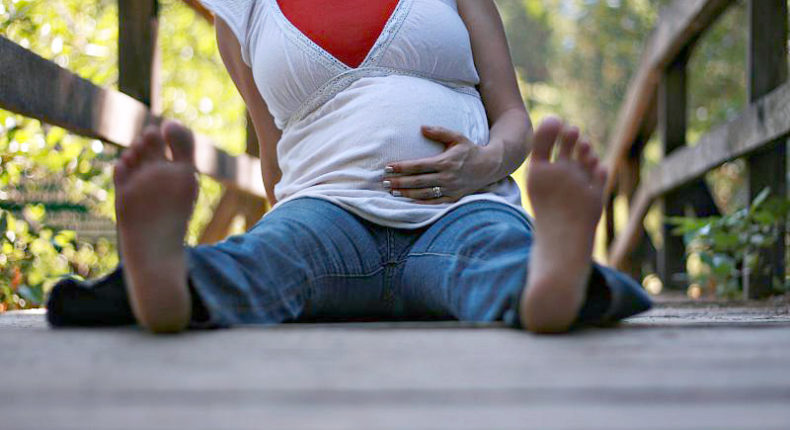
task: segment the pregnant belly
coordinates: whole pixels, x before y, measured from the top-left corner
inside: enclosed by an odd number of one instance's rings
[[[489,136],[484,108],[479,98],[459,92],[425,79],[398,75],[360,79],[284,133],[278,145],[278,159],[283,175],[277,194],[280,198],[281,192],[289,194],[306,187],[333,184],[343,188],[375,189],[379,184],[384,168],[390,162],[416,159],[434,156],[444,151],[444,145],[424,137],[419,129],[423,125],[440,126],[463,133],[475,143],[484,145]]]

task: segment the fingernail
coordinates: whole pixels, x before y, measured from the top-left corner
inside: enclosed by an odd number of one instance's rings
[[[395,170],[393,166],[386,166],[384,170],[385,174],[391,174],[395,173]]]
[[[386,180],[382,182],[383,187],[386,189],[390,189],[392,185],[391,186],[391,181]]]
[[[391,192],[392,196],[397,197],[402,197],[402,193],[400,191],[396,190],[392,190]]]

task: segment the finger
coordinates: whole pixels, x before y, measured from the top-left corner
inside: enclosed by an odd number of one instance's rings
[[[428,158],[402,162],[390,163],[385,169],[385,175],[390,174],[412,175],[416,174],[435,173],[439,171],[438,167],[440,159],[437,157]]]
[[[392,195],[396,197],[403,197],[410,198],[416,200],[434,200],[450,196],[443,195],[437,198],[433,187],[429,188],[405,189],[393,189],[391,192]],[[443,189],[442,192],[446,194],[446,190]]]
[[[563,126],[562,120],[554,116],[544,119],[538,127],[533,137],[533,147],[531,157],[533,161],[548,161],[558,136]]]
[[[563,131],[560,141],[560,144],[558,156],[558,159],[569,160],[573,153],[576,144],[579,137],[579,129],[576,127],[571,127]]]
[[[465,135],[456,131],[450,130],[443,127],[435,126],[422,126],[421,130],[424,136],[431,139],[442,143],[446,145],[452,145],[464,140],[467,139]]]
[[[441,186],[441,175],[436,173],[431,174],[420,174],[411,176],[389,177],[382,182],[385,189],[418,188],[428,188],[436,186]]]

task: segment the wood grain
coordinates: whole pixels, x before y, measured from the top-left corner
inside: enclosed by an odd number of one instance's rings
[[[710,170],[726,162],[764,148],[767,143],[776,142],[790,134],[790,84],[786,83],[781,86],[746,109],[734,119],[715,128],[701,137],[695,146],[681,149],[673,152],[663,162],[648,173],[647,179],[636,192],[628,224],[615,241],[611,249],[609,262],[617,267],[636,243],[644,216],[654,199],[700,177]]]
[[[790,420],[790,371],[790,310],[787,306],[756,308],[697,308],[681,306],[661,307],[616,329],[590,329],[563,336],[536,336],[497,326],[474,328],[458,323],[299,324],[189,333],[180,336],[154,337],[134,329],[52,330],[41,327],[42,316],[36,316],[39,326],[6,324],[14,316],[0,315],[0,344],[14,346],[0,349],[5,374],[0,389],[0,412],[4,429],[148,428],[159,429],[263,428],[272,429],[457,429],[656,430],[725,430],[782,429]]]
[[[129,146],[135,136],[140,133],[145,124],[160,122],[161,118],[152,114],[144,104],[125,94],[113,90],[102,88],[0,36],[0,107],[51,124],[56,125],[83,136],[96,138],[121,147]],[[265,199],[265,192],[260,170],[260,160],[245,154],[233,156],[217,148],[208,137],[197,135],[196,140],[196,157],[198,170],[216,179],[224,185]]]

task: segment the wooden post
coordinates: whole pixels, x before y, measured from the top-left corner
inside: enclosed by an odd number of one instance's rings
[[[787,17],[787,0],[750,0],[749,5],[749,26],[750,30],[748,60],[748,91],[750,103],[755,101],[786,81],[788,72],[787,51],[788,24]],[[750,202],[764,187],[770,187],[773,195],[785,198],[787,193],[786,174],[786,139],[780,139],[771,143],[763,150],[749,157],[749,190]],[[774,280],[784,281],[784,271],[785,235],[783,222],[781,224],[776,245],[760,255],[761,264],[757,271],[750,276],[748,294],[752,299],[770,294]]]
[[[616,234],[615,224],[614,209],[614,201],[617,196],[616,193],[612,193],[609,197],[607,201],[606,207],[604,208],[605,230],[605,242],[607,250],[611,248],[612,244],[614,241]]]
[[[159,114],[161,110],[158,94],[159,60],[159,50],[157,46],[158,20],[158,0],[118,0],[119,20],[119,90],[139,100],[151,108],[153,114]]]
[[[629,205],[629,216],[634,202],[634,194],[639,184],[641,164],[641,151],[644,145],[640,135],[640,140],[632,146],[627,157],[624,161],[619,173],[618,186],[619,194],[627,198]],[[636,279],[641,280],[642,255],[637,255],[637,253],[633,253],[623,261],[620,266],[621,270]],[[642,228],[641,234],[640,245],[644,244],[647,239]]]
[[[667,69],[664,74],[659,90],[659,103],[658,122],[665,156],[675,149],[686,146],[687,114],[687,79],[686,68],[690,50],[686,48]],[[686,282],[680,277],[685,271],[685,248],[682,238],[672,235],[672,226],[665,221],[662,228],[663,234],[663,247],[657,254],[657,271],[665,286],[669,288],[682,288]],[[664,217],[684,216],[685,197],[682,189],[665,194],[662,203]]]

